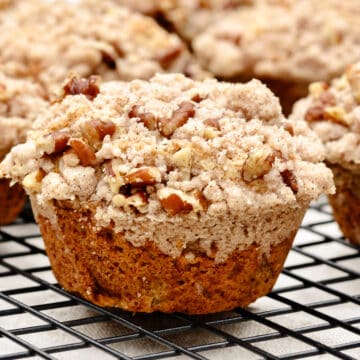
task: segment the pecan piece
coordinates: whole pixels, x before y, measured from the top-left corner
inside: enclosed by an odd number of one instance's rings
[[[70,139],[69,144],[79,158],[81,166],[90,166],[95,165],[96,161],[96,157],[93,148],[83,141],[84,140],[78,139]]]
[[[25,176],[22,182],[23,187],[29,191],[33,192],[37,192],[37,193],[41,191],[41,182],[43,178],[44,178],[46,174],[42,169],[39,169]]]
[[[51,137],[54,144],[54,147],[52,151],[49,155],[54,154],[61,153],[65,151],[68,147],[68,141],[70,140],[71,136],[69,132],[67,131],[56,131],[52,133],[51,132]]]
[[[137,105],[134,105],[128,114],[129,118],[133,118],[135,117],[139,118],[142,123],[150,130],[156,130],[157,126],[157,120],[155,116],[152,113],[148,112],[142,113],[138,110],[141,108]]]
[[[220,131],[220,125],[218,119],[206,119],[204,122],[205,125],[212,127],[219,131]]]
[[[182,44],[178,44],[178,45],[164,50],[156,57],[156,61],[158,61],[160,65],[163,69],[168,69],[175,60],[179,57],[183,50],[184,49]]]
[[[296,194],[298,193],[299,189],[296,178],[292,171],[288,170],[284,170],[281,174],[282,179],[285,184],[292,189],[293,193]]]
[[[324,111],[325,107],[322,105],[313,105],[315,106],[311,106],[307,111],[305,115],[305,120],[308,122],[312,122],[324,120]]]
[[[124,178],[125,182],[131,185],[136,186],[142,187],[143,186],[154,185],[161,182],[161,174],[159,170],[157,168],[153,167],[141,167],[143,168],[136,169],[127,174]]]
[[[270,147],[265,147],[258,150],[255,150],[249,153],[247,158],[243,166],[242,173],[243,180],[248,183],[254,180],[261,178],[268,173],[269,173],[275,160],[275,155]]]
[[[106,135],[113,135],[116,130],[115,124],[111,121],[91,120],[86,122],[83,126],[83,133],[84,135],[91,144],[95,144],[103,140]]]
[[[63,88],[65,92],[65,95],[75,95],[82,94],[86,96],[89,100],[93,100],[98,95],[100,91],[98,86],[97,83],[97,77],[95,76],[91,76],[87,79],[83,78],[84,79],[79,79],[76,77],[72,77],[69,81],[69,82],[65,84]]]
[[[185,102],[180,103],[179,108],[173,112],[172,117],[168,119],[163,118],[158,120],[158,129],[162,135],[169,138],[178,128],[182,126],[187,122],[189,118],[193,117],[195,113],[195,107],[193,103],[187,101],[183,101]]]
[[[127,205],[135,207],[140,213],[143,213],[147,211],[148,199],[148,194],[145,192],[136,192],[136,193],[127,198],[126,203],[127,201]]]
[[[177,190],[170,191],[172,190],[164,188],[166,189],[161,189],[158,193],[159,200],[161,204],[164,209],[170,216],[174,216],[181,213],[188,213],[192,211],[193,207],[191,203],[186,200],[185,195],[181,191]]]

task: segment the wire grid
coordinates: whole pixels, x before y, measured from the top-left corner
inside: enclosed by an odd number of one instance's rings
[[[229,312],[205,316],[188,316],[180,314],[136,314],[100,308],[61,289],[53,277],[37,226],[33,222],[30,209],[26,209],[15,225],[0,227],[0,359],[40,358],[53,359],[111,358],[145,360],[170,358],[183,359],[260,359],[334,358],[351,359],[360,358],[360,304],[359,249],[344,241],[338,228],[332,217],[330,208],[325,199],[321,199],[308,210],[281,275],[272,293],[260,299],[246,309],[239,308]]]

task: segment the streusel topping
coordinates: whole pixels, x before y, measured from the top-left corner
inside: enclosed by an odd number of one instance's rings
[[[195,78],[202,78],[207,76],[193,60],[186,46],[177,35],[166,32],[151,18],[132,12],[128,9],[117,5],[112,1],[81,0],[74,2],[59,0],[52,1],[38,0],[34,1],[18,1],[0,13],[0,69],[9,75],[18,77],[31,76],[52,93],[61,85],[69,71],[74,71],[85,77],[98,73],[106,80],[116,80],[147,79],[160,72],[179,72]]]
[[[26,140],[26,133],[35,119],[37,113],[47,105],[44,92],[39,85],[28,79],[16,79],[6,76],[0,72],[0,159],[2,159],[11,147]]]
[[[274,1],[264,0],[257,1],[255,5],[238,10],[220,20],[197,37],[193,43],[193,47],[203,66],[218,76],[224,78],[232,78],[242,76],[307,82],[330,79],[341,74],[347,65],[360,60],[360,8],[358,0],[282,0]]]
[[[277,98],[262,84],[256,80],[243,84],[222,83],[215,80],[196,82],[181,75],[156,75],[150,82],[137,80],[128,83],[112,82],[102,84],[97,92],[94,88],[94,79],[84,80],[73,78],[65,85],[65,96],[36,121],[26,143],[14,148],[1,165],[1,172],[22,184],[37,205],[37,210],[56,224],[56,218],[52,218],[53,201],[70,201],[74,209],[78,206],[95,207],[98,228],[112,226],[118,232],[123,232],[126,239],[139,246],[149,239],[156,242],[165,253],[177,256],[194,240],[194,233],[200,240],[200,246],[208,252],[216,242],[218,260],[224,260],[234,249],[251,244],[252,236],[239,236],[240,232],[247,232],[242,221],[252,219],[254,226],[259,216],[281,216],[280,222],[286,223],[288,209],[306,205],[320,194],[333,191],[332,174],[322,163],[324,152],[321,142],[302,121],[292,122],[284,119]],[[269,249],[272,241],[271,222],[269,222],[264,237]],[[287,232],[288,227],[282,227],[273,231]],[[177,226],[182,228],[181,234],[176,233]],[[180,240],[180,248],[173,244]],[[156,231],[160,224],[162,231]]]
[[[304,118],[324,142],[326,150],[326,160],[331,163],[338,164],[350,169],[356,168],[360,170],[360,62],[349,67],[343,76],[334,80],[329,84],[323,82],[319,82],[311,84],[309,89],[310,93],[308,97],[295,104],[293,113],[291,117],[295,120]]]

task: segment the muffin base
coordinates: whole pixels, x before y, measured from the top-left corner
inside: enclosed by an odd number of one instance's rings
[[[57,226],[52,225],[48,219],[39,215],[38,220],[54,273],[60,285],[69,292],[73,292],[98,305],[106,307],[115,307],[134,312],[148,312],[159,311],[167,313],[180,312],[191,314],[204,314],[218,312],[246,306],[258,298],[270,292],[282,268],[296,232],[295,230],[281,243],[272,247],[269,255],[265,256],[257,245],[251,245],[247,249],[234,252],[225,262],[215,263],[214,259],[200,252],[194,254],[190,261],[184,252],[179,258],[174,258],[161,252],[153,241],[148,241],[144,246],[136,247],[124,239],[122,235],[114,233],[111,229],[104,229],[99,232],[94,231],[92,210],[62,208],[55,205],[57,217]]]
[[[10,187],[10,181],[6,179],[0,179],[0,225],[4,225],[8,224],[12,222],[16,219],[23,208],[26,200],[26,196],[24,191],[21,185],[17,184]]]
[[[336,187],[336,194],[327,196],[333,209],[333,215],[344,235],[350,242],[356,245],[360,245],[360,172],[357,173],[346,169],[340,166],[330,165],[334,175],[334,179]]]

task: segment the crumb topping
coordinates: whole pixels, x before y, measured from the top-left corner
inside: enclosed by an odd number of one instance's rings
[[[289,208],[299,209],[321,194],[333,192],[332,173],[321,162],[325,154],[321,142],[302,121],[292,122],[284,119],[277,98],[257,79],[245,84],[231,84],[210,80],[196,82],[181,75],[156,75],[151,81],[110,82],[100,85],[98,95],[91,99],[85,94],[67,95],[38,118],[25,144],[15,147],[1,165],[1,173],[23,184],[25,189],[36,202],[38,211],[51,220],[53,201],[71,201],[72,205],[94,207],[96,222],[99,228],[111,226],[118,232],[123,232],[126,239],[138,247],[149,239],[156,242],[165,253],[177,256],[194,240],[194,232],[199,235],[201,249],[211,252],[214,244],[218,250],[217,259],[224,260],[231,251],[244,245],[244,241],[252,241],[251,237],[239,238],[239,231],[244,232],[245,220],[254,221],[262,216],[285,216]],[[174,229],[174,225],[182,228],[183,239]],[[174,245],[175,238],[182,243],[180,247]]]
[[[243,77],[258,77],[262,78],[309,82],[321,80],[328,80],[341,74],[348,65],[360,60],[360,25],[359,21],[360,11],[358,0],[318,0],[276,1],[264,0],[256,2],[253,6],[243,8],[232,12],[218,21],[193,40],[193,48],[203,66],[219,77],[226,78]]]
[[[0,12],[0,70],[11,76],[20,77],[32,77],[46,88],[51,94],[55,93],[70,71],[74,71],[84,77],[99,75],[105,80],[117,80],[148,79],[157,73],[166,72],[184,73],[188,76],[199,79],[210,76],[195,63],[186,46],[177,35],[166,32],[153,19],[131,11],[109,0],[98,1],[92,0],[81,0],[74,2],[58,0],[50,1],[39,0],[35,1],[19,1]]]
[[[47,104],[41,87],[33,82],[29,79],[16,79],[6,76],[0,72],[0,159],[2,159],[11,147],[21,142],[25,141],[27,132],[35,118],[37,113]]]
[[[295,105],[292,117],[294,119],[305,119],[324,142],[326,150],[326,160],[331,163],[335,164],[339,164],[346,168],[353,169],[360,169],[360,62],[349,67],[343,76],[334,80],[329,84],[322,82],[312,83],[309,88],[309,96],[305,99],[301,100]]]

